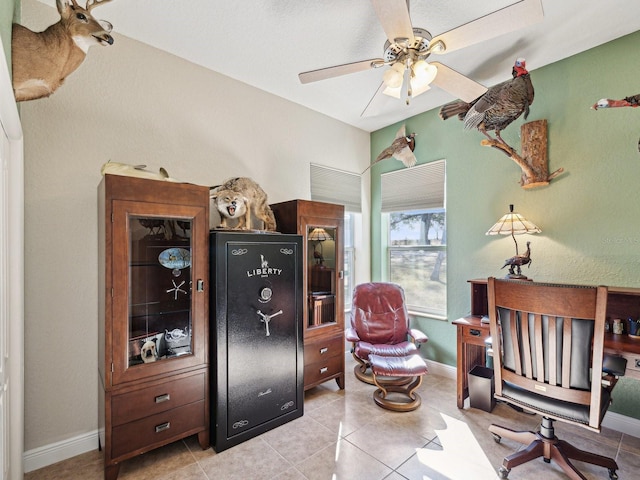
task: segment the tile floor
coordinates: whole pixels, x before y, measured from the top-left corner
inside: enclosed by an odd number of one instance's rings
[[[341,392],[333,381],[305,393],[305,416],[221,453],[216,453],[213,449],[201,450],[194,436],[122,463],[119,480],[255,480],[264,479],[293,480],[428,480],[468,480],[497,479],[496,469],[504,456],[520,448],[519,444],[505,439],[498,445],[486,428],[493,422],[517,429],[535,429],[540,417],[517,412],[506,405],[498,404],[491,414],[477,409],[457,410],[455,380],[428,374],[419,391],[423,400],[422,406],[414,412],[401,413],[386,411],[375,405],[371,397],[374,388],[355,379],[352,372],[353,361],[348,354],[346,389]],[[640,469],[640,439],[607,429],[598,434],[556,422],[556,434],[577,446],[617,458],[619,479],[634,479]],[[103,480],[102,455],[96,450],[26,474],[24,480]],[[509,479],[534,479],[542,474],[548,480],[567,478],[557,465],[539,459],[511,470]],[[588,479],[608,479],[605,469],[575,462]]]

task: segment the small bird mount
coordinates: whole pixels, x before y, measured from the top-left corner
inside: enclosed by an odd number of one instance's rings
[[[398,131],[392,144],[381,152],[373,163],[368,166],[362,173],[363,174],[370,168],[377,163],[388,158],[392,157],[403,163],[405,167],[409,168],[413,166],[418,162],[414,154],[415,146],[415,139],[416,133],[406,134],[405,125],[402,125]]]
[[[525,123],[521,127],[521,135],[522,155],[519,155],[516,150],[504,142],[499,140],[482,140],[481,145],[493,147],[503,151],[508,156],[522,169],[522,175],[520,181],[520,185],[525,189],[531,189],[548,185],[552,179],[563,173],[564,169],[560,168],[549,174],[547,148],[548,143],[547,134],[547,120],[537,120]]]

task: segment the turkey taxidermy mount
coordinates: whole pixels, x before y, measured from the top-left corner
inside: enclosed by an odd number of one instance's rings
[[[632,108],[640,107],[640,94],[636,95],[630,96],[620,100],[614,100],[606,98],[601,99],[590,108],[596,110],[606,108],[633,107]],[[640,139],[638,142],[638,149],[640,152]]]
[[[547,185],[551,179],[563,172],[562,168],[550,174],[548,173],[547,150],[547,125],[545,120],[523,124],[521,128],[522,146],[522,156],[501,137],[500,132],[524,114],[524,120],[528,117],[531,105],[534,99],[534,88],[524,58],[517,58],[512,69],[512,79],[493,86],[482,95],[470,102],[459,100],[444,105],[440,110],[439,115],[444,121],[456,115],[464,124],[464,129],[476,129],[486,136],[487,140],[482,140],[481,145],[494,147],[502,151],[521,167],[522,175],[520,183],[523,188],[530,188]],[[494,132],[495,138],[490,135],[490,131]]]

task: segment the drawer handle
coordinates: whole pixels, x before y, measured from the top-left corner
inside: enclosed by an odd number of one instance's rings
[[[637,359],[636,358],[635,363],[636,368],[640,368],[640,359]]]
[[[328,371],[328,367],[323,367],[320,369],[320,373],[322,374],[327,372]]]
[[[328,351],[328,347],[322,347],[324,348],[320,348],[320,354],[323,354],[327,352]]]
[[[171,400],[170,399],[170,394],[166,393],[168,394],[163,394],[155,397],[155,403],[160,403]]]
[[[155,432],[158,433],[159,433],[170,428],[170,422],[165,422],[165,423],[158,425],[155,428]]]
[[[474,329],[470,329],[469,333],[473,336],[480,336],[481,334],[480,330]]]

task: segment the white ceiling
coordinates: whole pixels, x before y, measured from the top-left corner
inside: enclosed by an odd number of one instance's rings
[[[171,53],[197,64],[367,131],[373,131],[444,104],[455,98],[436,87],[416,98],[407,106],[404,101],[384,96],[376,116],[361,118],[361,113],[380,85],[384,69],[375,69],[303,85],[298,80],[298,72],[380,57],[386,38],[369,0],[139,0],[114,0],[93,10],[94,16],[111,21],[115,32]],[[510,77],[514,58],[525,57],[531,71],[640,29],[640,0],[616,0],[605,2],[593,0],[543,0],[544,20],[525,29],[447,54],[431,57],[489,87]],[[413,26],[428,29],[434,36],[516,2],[512,0],[412,0],[410,9]],[[40,0],[52,6],[54,0]]]

